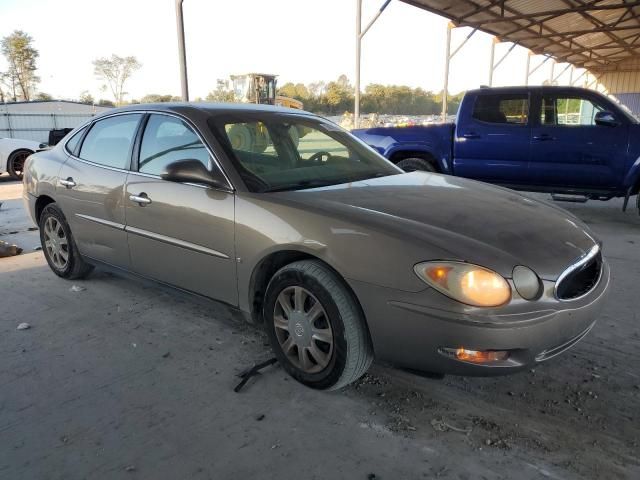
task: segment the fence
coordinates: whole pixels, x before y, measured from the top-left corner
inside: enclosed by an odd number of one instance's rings
[[[70,128],[74,128],[95,116],[94,113],[16,113],[0,112],[0,137],[16,138],[48,143],[49,131],[53,129]]]

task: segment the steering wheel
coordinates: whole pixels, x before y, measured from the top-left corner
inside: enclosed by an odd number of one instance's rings
[[[308,158],[310,159],[306,161],[317,163],[322,163],[326,161],[329,161],[332,156],[329,152],[325,151],[321,151],[317,152]],[[326,160],[323,160],[324,157],[326,157]]]

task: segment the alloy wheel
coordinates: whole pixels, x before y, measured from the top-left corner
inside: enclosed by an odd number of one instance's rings
[[[306,373],[317,373],[323,370],[329,363],[332,357],[334,344],[332,328],[325,310],[319,300],[305,288],[298,286],[291,286],[282,290],[277,298],[274,309],[273,320],[277,339],[285,355],[294,366]]]
[[[52,216],[50,216],[45,220],[44,231],[44,246],[51,261],[57,269],[64,270],[67,266],[69,259],[69,243],[66,235],[59,220]]]

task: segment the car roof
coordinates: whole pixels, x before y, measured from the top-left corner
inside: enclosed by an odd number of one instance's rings
[[[481,94],[489,94],[494,93],[498,94],[519,93],[525,93],[534,91],[543,92],[550,92],[557,91],[579,93],[595,93],[593,90],[571,86],[507,86],[503,87],[482,87],[477,89],[473,89],[466,92],[468,94],[472,94],[476,95]]]
[[[264,113],[295,114],[313,117],[317,116],[312,113],[303,110],[277,106],[256,104],[236,103],[185,102],[165,102],[161,103],[137,104],[112,109],[99,116],[123,112],[146,111],[172,112],[184,114],[189,111],[197,111],[213,116],[237,113]]]

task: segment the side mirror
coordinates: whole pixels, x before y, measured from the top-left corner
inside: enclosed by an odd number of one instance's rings
[[[198,160],[192,159],[187,159],[174,162],[165,167],[165,171],[161,174],[161,178],[168,181],[183,183],[194,183],[207,185],[215,188],[228,189],[229,186],[226,180],[219,171],[211,172]]]
[[[619,123],[616,119],[613,113],[608,111],[600,111],[595,114],[594,121],[596,125],[613,127],[619,125]]]

